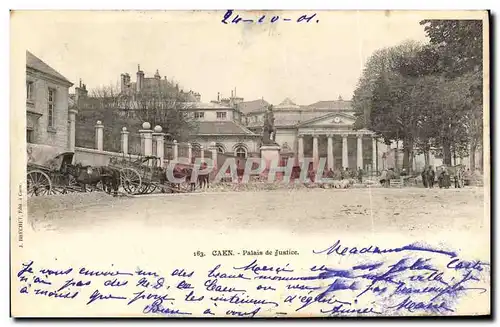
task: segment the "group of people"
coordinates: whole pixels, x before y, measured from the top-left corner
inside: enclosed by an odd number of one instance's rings
[[[424,187],[429,188],[433,188],[436,182],[436,173],[431,165],[427,167],[425,167],[421,174],[422,179]],[[442,167],[437,174],[437,180],[439,188],[447,188],[451,187],[451,177],[449,172],[446,167]]]

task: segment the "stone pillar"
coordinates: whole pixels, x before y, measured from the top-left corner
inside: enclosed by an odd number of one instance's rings
[[[177,140],[174,140],[173,143],[173,160],[176,161],[178,160],[178,144]]]
[[[200,145],[200,161],[203,161],[204,159],[204,149],[203,145]]]
[[[348,167],[348,144],[347,140],[348,134],[342,134],[342,168],[344,169]]]
[[[69,143],[68,145],[70,153],[75,151],[76,129],[76,116],[78,112],[76,109],[70,109],[69,112]]]
[[[318,152],[318,137],[317,135],[313,135],[313,167],[316,169],[319,161]]]
[[[377,162],[377,141],[376,137],[372,136],[372,172],[374,172],[378,171]]]
[[[298,135],[298,159],[300,165],[304,160],[304,135]]]
[[[357,137],[357,165],[356,169],[360,168],[363,169],[363,146],[362,142],[363,136],[362,134],[358,134]]]
[[[147,156],[151,156],[152,154],[152,138],[153,130],[151,130],[151,126],[149,122],[144,122],[142,126],[142,128],[139,132],[143,141],[142,155]]]
[[[191,163],[192,157],[192,144],[190,143],[188,143],[188,162]]]
[[[121,152],[126,155],[128,154],[128,140],[129,132],[128,132],[126,127],[123,127],[121,133]]]
[[[209,149],[211,152],[213,165],[214,169],[213,171],[216,171],[217,169],[217,149],[216,144],[215,142],[211,142]]]
[[[156,152],[155,156],[159,158],[158,163],[159,168],[164,166],[164,133],[162,133],[162,127],[158,125],[154,128],[153,138],[155,139],[156,143]]]
[[[100,120],[98,120],[95,126],[95,135],[96,149],[100,151],[103,151],[103,134],[104,126]]]
[[[328,137],[327,161],[328,165],[328,169],[330,169],[334,170],[334,164],[333,145],[333,135],[329,134]]]

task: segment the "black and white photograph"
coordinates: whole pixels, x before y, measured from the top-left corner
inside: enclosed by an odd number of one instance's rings
[[[245,10],[227,9],[208,11],[11,11],[11,34],[11,316],[18,317],[295,318],[490,316],[490,111],[489,11],[425,11]]]

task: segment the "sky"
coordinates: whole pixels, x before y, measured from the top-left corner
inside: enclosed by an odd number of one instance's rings
[[[316,12],[290,11],[258,12],[235,11],[229,21],[238,14],[242,17],[257,20],[265,13],[266,23],[254,23],[222,24],[225,11],[161,11],[139,12],[111,11],[89,12],[34,11],[30,12],[15,12],[12,16],[13,37],[34,54],[76,84],[81,80],[91,89],[119,83],[120,73],[129,73],[135,82],[138,63],[147,77],[152,77],[158,68],[161,76],[176,80],[185,91],[193,90],[200,93],[202,102],[215,100],[218,92],[227,98],[236,87],[236,94],[248,101],[262,98],[277,105],[287,97],[298,104],[305,105],[324,100],[351,99],[365,62],[375,50],[410,40],[427,42],[423,28],[418,22],[426,17],[424,12],[344,11],[318,11],[309,23],[296,23],[297,19],[304,14],[310,16]],[[281,17],[273,24],[268,21],[276,15]]]

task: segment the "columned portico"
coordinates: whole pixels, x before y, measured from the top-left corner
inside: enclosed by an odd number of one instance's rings
[[[299,131],[298,140],[297,154],[299,162],[303,162],[305,156],[312,156],[313,166],[317,169],[321,157],[326,156],[327,162],[327,169],[344,169],[349,168],[355,170],[359,168],[364,169],[370,169],[364,166],[363,138],[371,137],[372,143],[371,161],[366,163],[374,171],[377,166],[377,141],[372,132],[365,130],[339,133],[310,131]],[[342,160],[337,162],[335,158],[341,153]],[[353,144],[357,149],[354,151],[349,151]],[[357,142],[351,144],[355,137]]]

